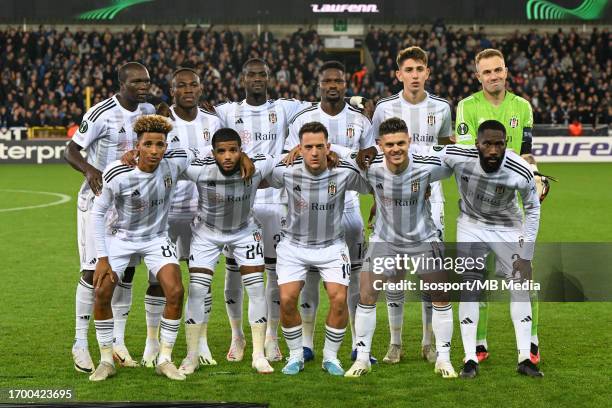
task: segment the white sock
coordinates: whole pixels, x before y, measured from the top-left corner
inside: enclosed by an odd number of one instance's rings
[[[355,324],[357,340],[357,359],[363,361],[369,361],[373,335],[376,327],[376,304],[370,305],[365,305],[358,303],[357,307]]]
[[[515,331],[518,354],[518,363],[530,358],[531,329],[532,323],[532,315],[531,304],[525,291],[511,291],[510,312]]]
[[[147,338],[146,343],[147,347],[157,346],[159,343],[159,328],[162,315],[166,302],[165,297],[148,295],[146,295],[144,300],[147,329]]]
[[[305,283],[301,293],[300,311],[302,322],[302,333],[304,342],[303,346],[314,350],[314,336],[316,316],[319,300],[319,289],[320,275],[316,269],[309,269],[306,275]]]
[[[349,321],[351,332],[351,350],[355,350],[356,346],[355,317],[357,305],[359,303],[360,295],[360,276],[361,264],[351,264],[351,275],[349,281],[347,296],[347,301],[349,316]]]
[[[199,324],[203,323],[205,314],[205,299],[211,285],[213,277],[212,275],[204,273],[190,273],[189,278],[188,296],[185,313],[185,325],[194,324]]]
[[[402,345],[402,331],[404,312],[404,304],[405,298],[404,291],[396,291],[386,290],[388,317],[390,332],[390,344]]]
[[[88,348],[88,333],[89,323],[92,315],[95,298],[93,286],[85,282],[83,278],[81,277],[76,289],[75,310],[75,347],[84,348]]]
[[[337,354],[340,347],[346,331],[346,328],[339,329],[331,327],[326,324],[325,329],[326,333],[325,338],[323,353],[323,361],[332,360],[337,359]]]
[[[302,328],[302,324],[291,328],[282,327],[282,332],[285,339],[290,352],[289,358],[295,358],[303,360],[303,349]]]
[[[103,320],[94,320],[95,328],[96,332],[96,336],[100,350],[101,358],[101,362],[103,361],[114,365],[112,355],[113,335],[113,331],[114,325],[113,318],[109,319]]]
[[[125,329],[132,302],[132,282],[127,282],[119,281],[115,287],[111,303],[114,320],[114,345],[125,345]]]
[[[273,339],[277,339],[277,335],[280,316],[280,296],[278,284],[278,278],[276,272],[276,263],[270,263],[265,265],[267,280],[265,291],[267,307],[267,320],[268,318],[266,333],[266,337]]]
[[[453,316],[452,305],[450,304],[444,306],[439,306],[433,305],[432,322],[432,327],[435,334],[436,344],[437,358],[446,361],[450,361],[450,353],[453,328]]]
[[[244,333],[242,327],[242,320],[243,292],[242,281],[239,269],[234,260],[230,258],[231,259],[226,259],[225,288],[224,294],[225,296],[226,310],[229,318],[232,331],[232,337],[244,337]]]
[[[210,288],[205,298],[204,307],[204,317],[200,332],[199,343],[199,351],[200,355],[207,355],[211,354],[207,341],[207,329],[209,320],[212,309],[212,294]]]
[[[161,321],[160,340],[160,352],[158,358],[158,363],[161,363],[165,361],[172,361],[171,353],[177,337],[180,324],[180,319],[169,319],[162,317]]]
[[[249,324],[250,322],[253,338],[253,354],[254,358],[263,356],[267,317],[267,309],[263,276],[262,272],[249,273],[251,274],[242,275],[243,284],[249,297],[248,312]]]
[[[479,314],[479,302],[465,302],[461,301],[459,305],[459,317],[462,340],[465,354],[465,361],[472,360],[478,362],[476,355],[476,337]]]
[[[421,311],[422,313],[422,346],[428,345],[432,345],[432,336],[433,332],[432,321],[432,310],[433,308],[430,295],[427,293],[422,293]]]

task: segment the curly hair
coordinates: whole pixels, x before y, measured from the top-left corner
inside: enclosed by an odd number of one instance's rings
[[[134,124],[133,127],[134,132],[136,133],[138,137],[145,133],[160,133],[166,135],[172,130],[172,126],[165,117],[160,115],[152,114],[150,115],[144,115],[139,117]]]

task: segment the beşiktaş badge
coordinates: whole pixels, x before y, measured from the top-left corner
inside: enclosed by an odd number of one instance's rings
[[[166,175],[164,178],[164,185],[166,188],[170,188],[172,185],[172,179],[170,175]]]
[[[514,116],[510,119],[509,124],[511,128],[515,128],[518,127],[519,121],[517,117],[515,116]]]
[[[207,129],[206,128],[203,132],[203,136],[204,140],[208,142],[210,139],[210,131]]]
[[[258,231],[254,231],[253,233],[253,237],[256,242],[260,242],[261,240],[261,233]]]
[[[336,188],[336,184],[334,181],[330,181],[328,187],[328,193],[330,196],[334,196],[335,195],[337,190]]]
[[[435,115],[433,113],[429,113],[427,117],[427,122],[429,126],[433,126],[435,124],[436,118],[435,120]]]
[[[418,192],[420,189],[420,180],[416,180],[411,183],[411,191],[414,193]]]
[[[350,124],[347,128],[346,132],[346,136],[349,138],[353,138],[355,134],[355,130],[353,126],[351,125]]]
[[[497,185],[496,188],[496,193],[499,194],[503,194],[505,190],[505,187],[502,185]]]
[[[273,124],[277,122],[277,117],[276,112],[272,111],[273,112],[269,112],[269,122]]]

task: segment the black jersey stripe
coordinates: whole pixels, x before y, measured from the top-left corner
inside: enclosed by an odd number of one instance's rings
[[[105,179],[105,181],[108,183],[117,176],[121,174],[133,171],[133,168],[129,168],[121,170],[120,170],[113,173],[112,176],[110,173]]]
[[[121,164],[110,169],[105,173],[103,178],[105,179],[110,176],[112,176],[112,174],[118,171],[127,169],[131,169],[131,167]]]
[[[95,115],[102,109],[114,103],[112,97],[110,98],[109,98],[105,101],[99,106],[97,107],[90,113],[89,118],[91,118]]]
[[[399,98],[399,94],[397,94],[384,98],[380,99],[376,104],[377,107],[378,105],[388,101],[394,100]]]
[[[317,107],[318,106],[314,105],[313,106],[306,108],[294,115],[294,116],[290,121],[290,122],[288,123],[293,124],[296,119],[301,115],[308,112],[313,111],[317,109]]]
[[[511,162],[507,161],[505,164],[505,167],[510,169],[520,174],[529,181],[531,181],[532,177],[528,171],[526,171],[526,169],[519,167]]]
[[[111,101],[112,103],[100,110],[96,112],[96,114],[91,116],[89,119],[92,122],[94,122],[105,112],[116,107],[116,103],[113,102],[115,101]]]
[[[527,175],[531,177],[532,176],[532,172],[529,168],[517,161],[510,158],[511,157],[506,157],[507,162],[511,163],[515,165],[519,168],[526,172]]]

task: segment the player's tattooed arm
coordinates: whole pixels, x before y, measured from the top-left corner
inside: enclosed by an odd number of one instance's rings
[[[102,188],[102,172],[87,162],[80,152],[82,150],[80,146],[73,141],[71,141],[65,151],[64,158],[74,169],[84,174],[90,187],[95,195],[99,195]]]

